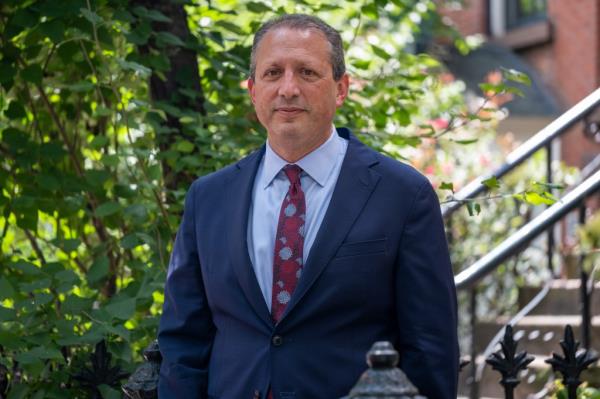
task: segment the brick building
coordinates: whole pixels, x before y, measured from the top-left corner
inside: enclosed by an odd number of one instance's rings
[[[511,125],[516,129],[533,129],[530,134],[573,105],[600,86],[600,0],[464,0],[460,2],[445,2],[441,9],[442,15],[464,35],[483,34],[489,39],[487,46],[497,53],[499,48],[509,51],[523,61],[525,72],[532,71],[535,78],[534,83],[539,85],[537,92],[550,101],[547,107],[529,112],[514,113],[514,117],[521,122]],[[582,134],[583,126],[579,125],[563,137],[561,148],[561,158],[571,165],[582,166],[600,152],[600,144],[594,144]],[[600,112],[594,119],[600,120]]]

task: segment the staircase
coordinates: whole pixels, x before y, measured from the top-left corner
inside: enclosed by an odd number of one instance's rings
[[[526,351],[535,358],[533,362],[516,377],[520,382],[514,393],[514,398],[547,398],[550,394],[544,389],[559,376],[554,376],[551,367],[544,361],[550,357],[552,352],[563,355],[560,344],[567,324],[571,325],[576,340],[583,341],[581,329],[588,330],[591,347],[600,348],[600,316],[592,316],[600,313],[600,292],[592,294],[589,308],[582,312],[580,276],[569,275],[566,279],[553,280],[540,287],[524,287],[519,289],[518,296],[519,313],[511,318],[500,318],[493,320],[476,320],[478,291],[477,284],[502,264],[520,253],[535,240],[553,229],[555,225],[572,212],[579,209],[579,223],[584,222],[586,199],[600,192],[600,154],[582,170],[582,179],[556,203],[539,214],[474,263],[460,271],[455,277],[457,290],[468,292],[470,299],[468,306],[472,321],[470,326],[473,345],[470,352],[475,359],[461,371],[459,385],[459,398],[505,398],[505,391],[499,383],[501,375],[485,363],[485,359],[500,348],[498,342],[504,334],[504,326],[509,323],[513,326],[514,338],[519,343],[517,351]],[[600,106],[600,92],[599,88],[532,137],[507,156],[507,162],[491,174],[498,179],[508,174],[538,151],[547,149],[547,181],[552,183],[551,144],[581,120],[588,124],[588,116]],[[487,188],[482,182],[489,174],[475,180],[454,195],[455,201],[443,207],[442,213],[448,221],[453,212],[472,199],[485,194]],[[594,368],[581,374],[581,380],[591,382],[595,387],[600,385],[600,368]],[[551,260],[554,256],[554,234],[548,235],[547,256],[549,269],[553,269]],[[596,283],[592,292],[600,290],[600,283]],[[582,314],[586,314],[587,323],[583,322]],[[582,272],[582,278],[588,279],[586,274]]]

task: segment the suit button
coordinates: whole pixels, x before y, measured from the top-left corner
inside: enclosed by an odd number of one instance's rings
[[[283,342],[283,337],[279,335],[274,335],[272,338],[272,344],[275,346],[281,346]]]

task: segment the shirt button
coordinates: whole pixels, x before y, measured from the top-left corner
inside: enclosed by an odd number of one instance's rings
[[[279,335],[274,335],[272,338],[272,344],[275,346],[281,346],[283,342],[283,337]]]

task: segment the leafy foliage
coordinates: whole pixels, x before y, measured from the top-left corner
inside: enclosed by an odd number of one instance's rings
[[[0,7],[0,370],[7,370],[9,398],[76,398],[89,396],[71,377],[85,362],[95,345],[104,339],[115,363],[128,371],[156,332],[169,253],[188,184],[196,177],[212,172],[240,158],[264,142],[264,135],[252,110],[245,88],[252,32],[269,17],[285,12],[304,12],[316,14],[344,32],[349,71],[354,77],[349,101],[338,116],[337,123],[351,127],[369,144],[397,158],[408,158],[419,146],[445,138],[464,144],[474,143],[479,129],[490,129],[485,107],[470,112],[462,100],[460,87],[445,83],[440,64],[431,56],[412,52],[423,36],[445,32],[431,0],[362,0],[332,4],[315,1],[276,1],[269,3],[241,0],[172,2],[136,0],[4,0]],[[105,398],[116,395],[108,384],[96,388]],[[510,71],[511,81],[526,84],[526,77]],[[510,92],[512,85],[493,88],[495,94]]]
[[[73,369],[81,368],[95,344],[105,339],[115,361],[130,370],[141,349],[155,336],[169,251],[188,183],[195,177],[228,165],[261,144],[264,139],[245,92],[251,34],[260,23],[275,14],[295,11],[316,13],[344,30],[350,70],[355,75],[354,94],[338,119],[358,131],[386,132],[397,146],[418,145],[421,137],[407,137],[403,131],[417,116],[424,121],[429,117],[420,111],[429,92],[441,84],[430,72],[438,70],[439,65],[431,56],[411,54],[405,51],[415,39],[423,22],[435,17],[432,1],[357,1],[344,6],[302,2],[263,3],[248,1],[189,2],[185,7],[188,31],[173,31],[176,3],[115,0],[32,0],[28,1],[6,0],[0,7],[0,248],[0,362],[8,371],[10,397],[76,398],[86,396],[71,377]],[[389,141],[386,135],[364,134],[369,143],[381,147]],[[177,64],[180,55],[192,54],[193,63]],[[108,385],[98,388],[103,395],[112,395]],[[157,87],[173,89],[157,97]],[[429,106],[431,112],[449,108]]]

